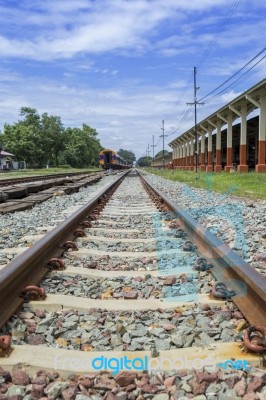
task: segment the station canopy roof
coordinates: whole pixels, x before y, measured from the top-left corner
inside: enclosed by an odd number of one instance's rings
[[[227,124],[222,120],[227,118],[228,114],[233,114],[233,120],[239,118],[239,114],[241,110],[242,105],[246,104],[247,108],[247,115],[255,109],[260,107],[259,102],[261,93],[266,93],[266,79],[264,79],[222,107],[197,124],[197,131],[199,136],[200,132],[205,130],[211,125],[216,125],[219,120],[222,122],[222,125]],[[186,140],[190,140],[194,138],[195,132],[195,126],[194,126],[179,136],[169,143],[169,146],[173,148],[176,145],[181,143]]]

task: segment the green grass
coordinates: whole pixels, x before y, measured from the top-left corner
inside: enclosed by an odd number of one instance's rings
[[[193,187],[202,188],[216,192],[241,196],[253,199],[266,199],[266,174],[258,174],[254,172],[246,173],[207,173],[199,171],[197,174],[193,171],[167,170],[156,170],[149,168],[148,171],[156,175],[158,175],[170,180],[183,182]]]
[[[98,172],[103,170],[101,169],[96,167],[93,167],[89,168],[80,169],[74,168],[53,168],[33,169],[29,169],[17,171],[12,171],[4,173],[0,173],[0,180],[2,179],[23,178],[23,177],[38,176],[46,175],[59,174],[78,172],[94,172],[92,171]]]

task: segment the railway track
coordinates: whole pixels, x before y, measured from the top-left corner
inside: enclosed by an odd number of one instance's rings
[[[62,385],[55,398],[68,398],[64,390],[76,387],[71,398],[120,399],[135,399],[156,398],[160,400],[187,398],[236,398],[243,390],[243,396],[256,391],[264,397],[263,387],[266,383],[263,361],[266,346],[264,326],[266,326],[266,280],[221,242],[133,171],[120,177],[91,201],[43,237],[29,238],[30,248],[20,248],[21,255],[14,258],[0,273],[1,335],[0,340],[1,352],[0,365],[6,370],[12,370],[19,362],[29,375],[41,370],[55,370],[62,378],[72,373],[84,374],[88,385]],[[230,366],[241,372],[232,375]],[[251,366],[258,375],[252,375]],[[62,382],[56,378],[49,382]],[[229,375],[224,370],[228,367]]]
[[[0,189],[0,214],[7,214],[13,212],[26,210],[31,208],[35,205],[43,202],[54,196],[59,196],[67,194],[72,194],[77,192],[81,189],[98,181],[104,176],[105,172],[97,172],[99,173],[82,174],[78,174],[78,176],[72,176],[56,177],[56,175],[46,177],[46,180],[42,180],[25,183],[13,184],[10,186],[5,186]]]
[[[23,177],[19,178],[0,179],[0,186],[1,188],[5,186],[15,185],[19,184],[36,182],[43,181],[52,180],[61,178],[66,180],[69,178],[73,177],[84,176],[84,172],[69,172],[71,173],[57,174],[52,174],[33,176]],[[86,175],[92,175],[97,174],[100,172],[98,171],[93,171],[91,172],[87,172]],[[0,177],[1,178],[1,174]]]

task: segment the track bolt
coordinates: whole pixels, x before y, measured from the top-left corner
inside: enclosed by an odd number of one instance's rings
[[[187,235],[186,234],[186,233],[181,229],[177,229],[174,233],[174,237],[177,238],[182,238]]]
[[[77,237],[85,237],[86,235],[83,229],[77,229],[76,231],[75,229],[74,236]]]
[[[197,270],[198,271],[207,271],[212,268],[213,268],[213,265],[207,262],[205,258],[199,258],[196,260],[196,264],[193,269]]]
[[[89,221],[85,221],[87,220],[83,221],[80,225],[84,228],[91,228],[92,227],[92,223]]]
[[[191,241],[186,241],[183,246],[183,251],[190,251],[190,252],[195,250],[196,246],[195,247]]]
[[[42,300],[46,298],[45,289],[32,285],[30,286],[28,286],[22,290],[21,294],[21,298],[22,297],[27,300]]]
[[[173,220],[169,225],[170,228],[173,229],[178,229],[180,227],[177,221]]]
[[[256,325],[257,326],[251,326],[247,328],[244,334],[244,346],[249,350],[256,353],[263,353],[266,349],[266,329],[265,327]]]
[[[60,259],[56,258],[51,258],[53,259],[50,259],[46,265],[46,267],[50,270],[56,269],[57,270],[61,270],[66,268],[65,265],[64,261]]]
[[[66,250],[72,249],[70,250],[74,251],[77,251],[78,249],[78,248],[75,242],[71,241],[68,241],[64,243],[62,247]]]
[[[0,336],[0,354],[2,350],[5,350],[9,348],[11,343],[11,336],[7,335],[2,335],[4,336]]]
[[[237,294],[236,293],[235,291],[231,289],[226,287],[225,283],[218,281],[213,285],[212,289],[212,293],[215,298],[217,298],[231,300],[231,296],[232,297]]]

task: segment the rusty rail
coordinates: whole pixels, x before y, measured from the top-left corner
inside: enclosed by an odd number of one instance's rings
[[[260,274],[232,250],[224,243],[194,219],[185,211],[168,198],[147,181],[141,173],[140,175],[145,185],[152,190],[165,205],[173,212],[179,220],[180,224],[186,231],[189,237],[197,247],[201,256],[209,259],[213,265],[212,273],[218,281],[222,281],[229,285],[236,293],[232,300],[243,314],[251,325],[261,325],[266,326],[266,277]]]
[[[19,256],[14,258],[4,269],[0,271],[0,327],[2,327],[5,323],[16,311],[23,302],[21,295],[25,287],[35,285],[46,275],[49,270],[46,266],[52,258],[60,256],[65,250],[64,243],[75,238],[75,231],[86,217],[100,204],[102,197],[117,187],[130,170],[127,170],[124,174],[117,178],[114,182],[110,184],[86,204],[74,213],[59,225],[34,244]]]

